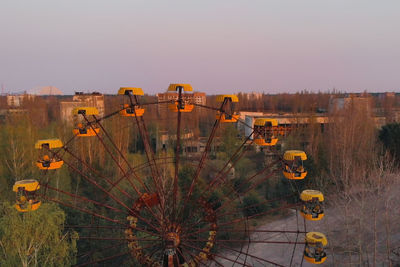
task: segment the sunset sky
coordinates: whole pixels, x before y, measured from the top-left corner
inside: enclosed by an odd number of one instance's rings
[[[68,95],[76,91],[97,91],[115,94],[120,86],[142,87],[147,94],[164,91],[171,82],[191,83],[196,90],[208,93],[250,91],[263,91],[267,93],[294,92],[305,89],[314,91],[336,89],[346,91],[400,91],[400,1],[340,0],[203,0],[199,1],[189,0],[64,0],[0,0],[0,82],[8,93],[28,90],[37,86],[55,86]]]

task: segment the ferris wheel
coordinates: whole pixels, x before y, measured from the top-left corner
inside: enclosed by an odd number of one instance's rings
[[[270,118],[257,118],[252,126],[241,120],[234,107],[239,98],[235,95],[217,95],[214,106],[197,103],[193,98],[192,87],[188,84],[171,84],[167,91],[175,94],[174,98],[163,101],[142,101],[143,92],[141,88],[122,87],[118,91],[118,108],[102,117],[96,107],[76,107],[71,114],[74,118],[73,135],[63,142],[59,139],[44,139],[36,142],[35,147],[38,152],[37,166],[43,175],[37,180],[32,179],[17,181],[13,187],[16,197],[15,208],[21,212],[35,212],[44,201],[55,202],[74,213],[81,223],[65,226],[79,233],[80,251],[76,266],[122,265],[127,259],[144,266],[293,266],[295,257],[316,264],[323,263],[327,257],[325,250],[328,241],[323,233],[306,231],[306,221],[320,221],[324,215],[324,196],[320,191],[307,189],[300,191],[297,183],[308,175],[303,162],[308,159],[304,151],[288,150],[282,154],[275,148],[280,134],[277,120]],[[207,137],[200,148],[190,152],[187,145],[194,136],[187,133],[193,123],[192,113],[200,111],[210,118]],[[279,175],[291,185],[286,193],[252,202],[252,197],[268,180]],[[267,229],[259,224],[266,216],[289,210],[296,212],[288,218],[298,222],[293,229]],[[219,157],[224,137],[222,133],[227,126],[234,123],[241,124],[251,129],[251,134],[243,137],[234,136],[224,153],[224,157]],[[131,157],[120,141],[129,138],[133,133],[140,142],[144,157],[140,160]],[[167,141],[161,145],[154,145],[154,138],[149,135],[149,124],[164,120]],[[54,185],[51,178],[62,168],[67,168],[74,178],[69,191]],[[248,161],[243,160],[250,154],[261,159],[262,164],[253,170],[242,173],[240,179],[235,178],[235,170]],[[88,157],[89,150],[94,147],[99,148],[104,154],[102,164],[94,163]],[[271,258],[263,253],[271,248],[285,250],[285,257]],[[264,162],[263,154],[253,152],[261,148],[274,156],[269,162]],[[274,239],[278,234],[284,234],[288,239]],[[105,166],[114,165],[112,174]],[[83,185],[91,190],[78,190]],[[108,124],[113,120],[114,127]],[[112,131],[119,131],[119,136]],[[304,222],[299,227],[299,220]],[[257,253],[252,246],[257,246]]]

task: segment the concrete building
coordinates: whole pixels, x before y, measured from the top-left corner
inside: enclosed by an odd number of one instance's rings
[[[257,92],[250,92],[248,93],[242,93],[243,97],[247,99],[248,100],[257,100],[262,99],[263,93]]]
[[[193,95],[193,103],[202,105],[206,105],[206,94],[202,92],[194,92]]]
[[[182,98],[186,101],[193,102],[191,103],[202,105],[206,105],[206,94],[202,92],[196,92],[192,93],[182,93]],[[159,93],[157,95],[156,94],[158,102],[169,101],[177,100],[178,98],[178,93],[176,92],[167,92],[163,93]],[[166,112],[167,105],[165,104],[159,104],[157,108],[159,113],[164,113],[165,110]]]
[[[244,111],[239,113],[239,119],[245,122],[245,124],[241,123],[237,123],[238,129],[247,136],[252,135],[254,124],[256,118],[267,118],[276,119],[278,123],[279,130],[283,132],[290,131],[294,127],[307,125],[313,123],[320,125],[322,130],[325,124],[329,123],[329,119],[327,115],[313,114],[309,114],[277,113],[251,112]],[[249,138],[252,139],[253,135]]]
[[[195,92],[193,93],[183,93],[182,95],[183,99],[187,101],[191,101],[196,104],[205,105],[206,105],[206,94],[202,92]],[[178,98],[178,93],[176,92],[164,92],[166,93],[161,93],[157,94],[157,98],[159,102],[170,100],[177,100]]]
[[[35,95],[48,96],[63,95],[63,92],[59,89],[57,87],[51,86],[37,86],[39,87],[35,87],[28,91],[28,94]]]
[[[22,104],[24,100],[33,100],[35,97],[35,95],[27,94],[28,93],[24,93],[22,94],[10,94],[6,96],[8,106],[13,108],[20,107]]]
[[[96,107],[99,112],[99,117],[105,116],[104,95],[97,92],[89,93],[76,92],[71,101],[64,101],[60,102],[60,115],[62,120],[70,123],[73,121],[72,110],[76,107],[82,106],[91,107]]]
[[[333,97],[330,99],[329,106],[329,112],[333,112],[344,111],[352,107],[359,109],[365,109],[366,112],[372,112],[372,99],[370,96],[366,95],[349,94],[343,97]]]

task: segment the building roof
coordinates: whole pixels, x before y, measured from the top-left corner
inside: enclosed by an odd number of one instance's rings
[[[38,95],[63,95],[63,92],[59,89],[57,87],[51,86],[37,86],[39,87],[35,87],[28,91],[27,94]]]

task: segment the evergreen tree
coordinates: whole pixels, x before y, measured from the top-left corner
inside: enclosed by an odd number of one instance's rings
[[[388,124],[382,127],[382,128],[379,133],[379,138],[384,145],[385,147],[395,158],[400,159],[400,123],[391,123],[393,124]]]

